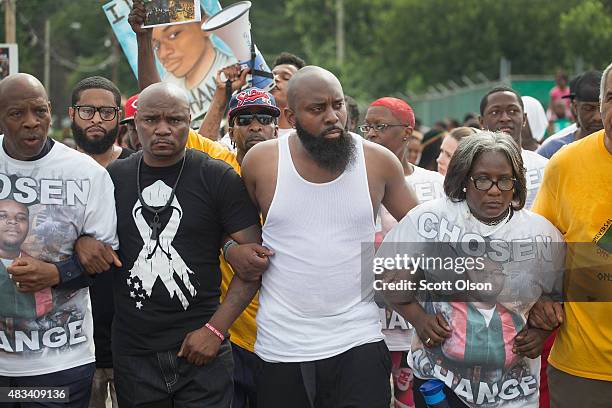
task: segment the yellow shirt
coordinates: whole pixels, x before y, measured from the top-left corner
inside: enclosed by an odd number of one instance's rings
[[[555,154],[547,165],[544,178],[532,210],[546,217],[560,230],[568,244],[566,257],[565,294],[566,299],[583,301],[569,301],[564,304],[565,320],[558,332],[549,360],[554,367],[575,376],[612,382],[612,183],[612,156],[604,146],[604,131],[602,130],[564,147]]]
[[[256,336],[256,315],[258,307],[258,295],[257,293],[252,301],[234,323],[229,330],[231,342],[253,353]],[[190,129],[187,145],[188,148],[192,148],[206,153],[210,156],[216,159],[223,160],[234,168],[239,175],[240,173],[240,166],[237,161],[236,155],[221,144],[204,137]],[[220,267],[222,275],[221,290],[223,299],[234,274],[233,271],[222,255],[220,255]]]

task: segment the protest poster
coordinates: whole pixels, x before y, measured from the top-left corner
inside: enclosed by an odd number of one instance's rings
[[[144,4],[146,12],[145,25],[142,27],[149,28],[160,26],[171,25],[194,22],[198,22],[201,20],[200,5],[199,0],[144,0]]]
[[[217,37],[201,30],[201,22],[191,22],[177,25],[166,25],[152,28],[152,43],[156,56],[156,65],[162,81],[173,83],[185,89],[189,95],[192,121],[204,115],[208,108],[215,90],[215,77],[218,70],[237,61],[227,46]],[[125,55],[136,77],[137,77],[137,62],[138,58],[136,36],[129,25],[128,18],[132,4],[132,0],[112,0],[102,6],[106,16]],[[205,19],[222,9],[217,0],[200,0],[201,20]]]

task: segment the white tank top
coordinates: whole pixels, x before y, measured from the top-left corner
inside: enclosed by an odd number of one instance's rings
[[[356,159],[337,179],[326,183],[312,183],[302,178],[294,167],[287,139],[278,139],[279,152],[277,186],[263,229],[263,244],[276,252],[270,259],[270,267],[264,274],[259,300],[260,304],[257,316],[257,338],[254,352],[267,362],[300,362],[324,359],[340,354],[354,347],[383,339],[377,306],[371,299],[372,284],[362,280],[362,257],[372,257],[375,226],[366,170],[362,138],[352,135],[356,148]],[[371,243],[365,247],[362,251],[362,243]]]

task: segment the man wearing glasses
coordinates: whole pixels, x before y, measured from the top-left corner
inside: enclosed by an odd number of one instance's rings
[[[72,121],[71,126],[73,136],[79,151],[83,152],[91,157],[104,167],[116,159],[121,159],[127,157],[134,152],[128,149],[123,149],[115,144],[119,130],[121,97],[118,89],[112,82],[105,78],[98,76],[82,79],[72,91],[72,105],[69,109],[69,115]]]
[[[230,138],[236,146],[238,164],[241,163],[248,150],[260,142],[272,139],[278,137],[278,129],[277,122],[280,115],[280,109],[276,106],[275,101],[273,96],[266,92],[257,88],[249,88],[234,95],[230,101],[228,117],[229,131]]]
[[[120,111],[121,97],[119,90],[110,80],[99,76],[93,76],[81,80],[74,88],[72,94],[72,105],[69,109],[69,115],[72,121],[71,126],[73,137],[77,145],[78,150],[90,156],[102,166],[106,167],[115,160],[129,157],[135,151],[120,147],[115,144],[119,131],[121,115]],[[111,327],[114,310],[112,295],[112,273],[104,273],[97,276],[90,288],[94,326],[94,338],[96,358],[96,370],[93,381],[90,408],[104,408],[109,389],[113,407],[117,406],[116,396],[114,388],[111,343]],[[81,248],[77,247],[80,255],[82,254]]]
[[[377,143],[391,151],[400,161],[402,165],[406,182],[415,192],[420,203],[426,202],[444,196],[443,183],[445,178],[438,173],[411,164],[408,158],[408,147],[410,140],[414,138],[413,133],[415,122],[414,112],[408,103],[400,99],[391,97],[383,97],[371,103],[365,115],[365,124],[359,127],[367,140]],[[392,373],[394,384],[394,398],[396,406],[414,406],[412,387],[412,371],[408,365],[407,359],[412,339],[412,326],[400,315],[392,309],[382,305],[380,311],[385,341],[391,353],[392,363]],[[377,217],[376,230],[376,241],[381,243],[385,236],[398,222],[382,205]]]
[[[240,173],[240,166],[246,153],[258,143],[278,137],[278,119],[280,115],[280,110],[276,105],[274,97],[270,94],[257,88],[249,88],[235,94],[230,100],[228,117],[229,133],[230,138],[236,147],[236,159],[239,166],[234,168]],[[254,347],[256,335],[256,323],[255,319],[259,305],[257,294],[252,301],[234,323],[230,330],[234,363],[234,392],[232,406],[238,408],[249,406],[253,407],[256,403],[255,371],[259,360],[254,353]],[[222,259],[221,268],[223,279],[222,285],[224,293],[234,273]]]

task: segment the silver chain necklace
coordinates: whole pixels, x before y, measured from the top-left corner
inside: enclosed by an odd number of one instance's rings
[[[510,215],[511,209],[511,207],[508,207],[504,216],[501,218],[497,220],[489,221],[484,221],[479,219],[480,223],[481,222],[486,225],[490,226],[494,226],[499,224],[508,220]],[[476,218],[478,219],[479,218],[475,217]]]

